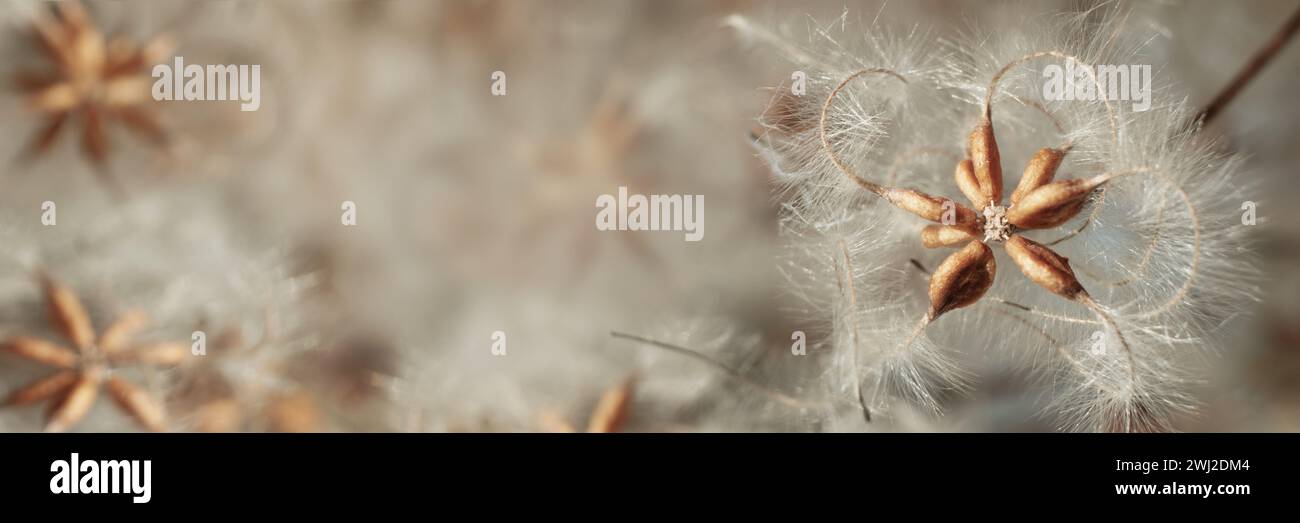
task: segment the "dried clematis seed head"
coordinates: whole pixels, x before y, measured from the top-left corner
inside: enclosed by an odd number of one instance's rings
[[[965,247],[946,258],[936,269],[931,278],[929,286],[930,309],[927,317],[932,321],[948,311],[973,304],[984,295],[994,282],[996,270],[996,263],[992,250],[981,241],[971,241]]]
[[[976,211],[982,211],[989,203],[981,188],[978,180],[976,179],[973,166],[973,162],[969,159],[964,159],[957,164],[954,175],[956,184],[961,191],[974,206]]]
[[[973,210],[945,198],[936,197],[911,189],[889,188],[883,188],[879,194],[888,201],[898,207],[928,220],[949,225],[962,225],[973,226],[977,221],[977,215]]]
[[[955,246],[964,244],[977,238],[974,232],[969,229],[964,227],[944,225],[927,225],[922,232],[922,238],[924,246],[928,248],[945,247]]]
[[[1076,300],[1088,296],[1069,265],[1068,258],[1061,256],[1047,247],[1017,234],[1004,243],[1005,250],[1027,278],[1053,293],[1072,300]]]
[[[1029,193],[1046,184],[1051,183],[1068,150],[1046,147],[1039,150],[1029,162],[1024,171],[1020,181],[1010,197],[1011,205],[1016,205]]]
[[[1031,191],[1022,197],[1019,203],[1011,207],[1007,216],[1009,222],[1022,229],[1044,229],[1058,226],[1066,222],[1078,214],[1086,203],[1088,195],[1101,184],[1097,178],[1067,180],[1049,183]]]
[[[1003,189],[1002,171],[999,152],[991,122],[984,118],[969,135],[969,155],[984,204],[997,204],[1001,202]]]

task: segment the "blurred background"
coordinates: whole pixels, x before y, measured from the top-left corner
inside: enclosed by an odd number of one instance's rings
[[[791,407],[762,391],[814,398],[828,359],[790,354],[791,331],[812,329],[787,314],[791,299],[776,268],[778,193],[749,136],[791,68],[722,24],[733,13],[774,26],[833,21],[844,13],[898,30],[925,27],[933,38],[1005,29],[1009,13],[1080,13],[1100,4],[1072,1],[1009,2],[507,1],[214,1],[95,1],[78,4],[110,53],[158,42],[190,64],[259,64],[262,107],[243,113],[236,102],[140,101],[136,112],[70,113],[51,134],[52,114],[32,105],[32,77],[60,73],[35,31],[39,20],[68,20],[45,1],[0,3],[0,74],[13,79],[0,101],[0,336],[36,336],[58,342],[35,273],[43,270],[77,293],[99,330],[129,309],[145,311],[152,321],[138,339],[184,341],[203,331],[208,351],[175,367],[134,366],[117,369],[164,407],[168,431],[800,431],[863,430],[824,409]],[[1204,131],[1221,137],[1225,150],[1245,155],[1245,178],[1259,184],[1257,244],[1266,284],[1240,330],[1207,364],[1194,390],[1203,408],[1177,425],[1188,431],[1300,431],[1300,262],[1300,182],[1300,110],[1294,100],[1300,52],[1291,44]],[[1150,39],[1156,75],[1169,79],[1194,108],[1207,104],[1298,7],[1293,1],[1170,1],[1101,4],[1129,14],[1127,30]],[[943,416],[900,416],[870,430],[1046,431],[1035,391],[1016,372],[983,365],[969,394],[944,399]],[[604,233],[593,227],[596,198],[620,187],[639,194],[703,195],[707,208],[703,241],[682,242],[682,232]],[[141,428],[108,399],[101,399],[72,431],[129,431]],[[49,373],[48,367],[6,353],[0,356],[0,389],[8,392]],[[46,408],[14,405],[0,411],[0,431],[41,431]],[[689,348],[732,370],[739,378],[695,357],[611,336],[613,330]],[[341,224],[344,201],[355,204],[356,225]],[[46,201],[57,205],[57,223],[42,223]],[[495,72],[504,73],[504,96],[493,95]],[[144,64],[129,72],[153,83]]]

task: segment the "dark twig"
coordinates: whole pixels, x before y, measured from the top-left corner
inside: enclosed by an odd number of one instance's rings
[[[1236,75],[1230,83],[1219,92],[1200,114],[1198,120],[1204,125],[1212,121],[1268,64],[1278,53],[1295,35],[1300,29],[1300,8],[1296,9],[1280,29],[1250,60]]]
[[[928,276],[932,273],[918,260],[914,258],[909,260],[911,265],[926,275]]]

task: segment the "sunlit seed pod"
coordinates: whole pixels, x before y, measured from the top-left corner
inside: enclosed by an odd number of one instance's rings
[[[74,86],[70,84],[64,84],[45,89],[28,97],[27,104],[31,109],[39,111],[66,111],[71,109],[79,103],[79,94]]]
[[[994,282],[996,271],[996,263],[992,250],[981,241],[972,241],[948,257],[935,269],[930,281],[929,288],[930,308],[927,316],[931,321],[951,310],[967,306],[974,303],[985,294]]]
[[[116,377],[107,379],[106,389],[117,404],[134,418],[143,426],[152,432],[162,432],[165,428],[165,417],[161,406],[152,399],[147,392],[131,383]]]
[[[627,378],[618,385],[606,391],[601,397],[589,420],[587,432],[592,433],[604,433],[617,432],[623,425],[626,420],[634,392],[635,378]]]
[[[78,381],[79,375],[75,370],[63,370],[55,373],[39,380],[13,392],[5,399],[4,406],[19,406],[31,404],[62,393]]]
[[[1071,300],[1087,296],[1069,264],[1068,258],[1061,256],[1047,247],[1018,235],[1014,235],[1004,243],[1005,250],[1027,278],[1051,292]]]
[[[116,363],[139,363],[155,365],[178,365],[186,360],[190,353],[190,348],[187,344],[172,342],[161,342],[142,346],[136,349],[117,354],[109,357]]]
[[[922,231],[922,239],[924,246],[928,248],[947,247],[955,246],[964,244],[970,241],[978,239],[975,233],[970,229],[963,227],[943,225],[928,225]]]
[[[107,81],[103,87],[103,100],[106,105],[112,107],[130,106],[150,100],[150,94],[151,81],[150,77],[136,76],[128,76]]]
[[[954,175],[955,183],[961,191],[973,205],[976,211],[982,211],[989,203],[987,196],[983,193],[978,180],[975,176],[973,162],[969,159],[964,159],[957,164]]]
[[[576,433],[577,431],[563,416],[553,411],[548,410],[541,413],[536,420],[540,431],[550,433]]]
[[[278,396],[270,400],[264,410],[263,414],[269,422],[269,427],[271,431],[296,433],[309,432],[316,432],[321,430],[321,416],[320,409],[315,399],[304,391],[292,391]]]
[[[106,353],[111,354],[120,350],[125,346],[132,336],[138,332],[148,324],[148,316],[139,311],[131,311],[124,314],[104,331],[100,334],[97,344],[100,349]]]
[[[1008,210],[1007,218],[1010,223],[1022,229],[1045,229],[1058,226],[1068,221],[1079,213],[1086,203],[1089,195],[1100,184],[1095,178],[1067,180],[1049,183],[1031,191]]]
[[[1010,197],[1010,202],[1012,206],[1016,205],[1028,194],[1038,188],[1053,181],[1054,177],[1068,150],[1046,147],[1039,150],[1028,163],[1018,184]]]
[[[912,189],[884,188],[881,192],[881,196],[898,207],[928,220],[949,225],[974,225],[977,221],[977,215],[973,210],[958,203],[945,198],[935,197]],[[945,217],[945,213],[951,213],[950,217]]]
[[[986,203],[997,204],[1001,202],[1003,187],[1002,171],[999,152],[991,122],[984,118],[969,135],[969,153],[975,177],[979,185],[980,193]]]
[[[88,25],[78,32],[72,45],[74,60],[70,61],[80,78],[89,78],[99,74],[103,71],[107,56],[107,50],[103,36]]]
[[[206,403],[195,410],[192,417],[195,429],[201,432],[234,432],[240,429],[243,419],[242,409],[238,401],[230,398],[222,398]]]
[[[102,369],[94,368],[85,370],[79,375],[79,379],[69,388],[65,396],[53,405],[46,428],[46,432],[62,432],[78,422],[87,414],[94,405],[103,374]]]
[[[91,346],[96,336],[89,318],[79,299],[73,291],[48,277],[42,277],[44,289],[50,313],[61,331],[75,344],[78,349],[85,349]]]
[[[9,340],[4,347],[16,355],[26,359],[59,368],[71,368],[76,364],[78,357],[76,353],[57,344],[37,338],[21,336]]]

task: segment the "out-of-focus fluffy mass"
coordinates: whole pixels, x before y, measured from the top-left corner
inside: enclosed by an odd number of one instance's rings
[[[1193,118],[1286,16],[1285,4],[1012,2],[498,1],[188,1],[163,3],[134,1],[0,3],[0,271],[0,396],[12,393],[0,413],[0,431],[38,431],[78,410],[53,377],[46,397],[24,387],[71,360],[31,339],[61,344],[80,361],[114,360],[104,332],[132,310],[149,318],[133,339],[184,343],[194,350],[174,365],[108,365],[105,394],[65,429],[77,431],[817,431],[1300,430],[1300,303],[1295,303],[1300,236],[1289,201],[1300,136],[1290,86],[1300,50],[1286,49],[1213,123],[1200,128]],[[1008,194],[1039,147],[1069,147],[1056,179],[1115,174],[1069,223],[1024,234],[1064,255],[1098,306],[1092,309],[1043,290],[994,243],[997,278],[981,300],[917,328],[930,305],[929,276],[954,249],[922,247],[924,220],[895,208],[847,176],[966,202],[952,175],[999,71],[1019,58],[1050,51],[1007,69],[989,98]],[[238,101],[154,101],[151,68],[180,56],[186,63],[260,65],[260,108],[241,112]],[[1042,70],[1069,62],[1151,65],[1151,106],[1044,98]],[[599,197],[629,194],[693,196],[704,204],[701,240],[687,242],[682,231],[605,231],[596,226]],[[82,348],[64,318],[73,294],[98,337]],[[130,381],[138,394],[114,392],[110,376]],[[1245,204],[1255,208],[1258,225],[1242,225]],[[162,424],[141,423],[154,403]]]

